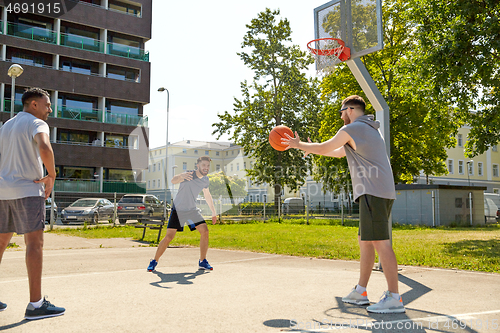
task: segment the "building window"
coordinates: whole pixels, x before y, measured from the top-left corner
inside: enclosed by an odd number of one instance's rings
[[[499,151],[497,149],[497,145],[493,145],[492,147],[492,151],[495,152]]]
[[[230,170],[232,173],[233,169],[233,164],[230,164]]]
[[[468,174],[471,176],[475,175],[474,174],[474,168],[473,170],[474,165],[473,161],[469,161],[467,162],[468,170]]]
[[[226,156],[228,156],[228,152],[226,150]]]
[[[183,162],[183,170],[187,170],[187,163],[185,162]]]
[[[184,149],[183,148],[182,153],[186,154],[187,153],[187,149]]]
[[[156,172],[156,164],[157,163],[153,164],[153,172]]]
[[[463,147],[463,143],[462,134],[458,134],[457,142],[458,146],[459,147]]]
[[[155,187],[156,182],[157,181],[153,180],[153,187],[151,188],[155,188],[156,186]]]
[[[157,185],[159,189],[161,187],[161,183],[159,178],[157,181]]]
[[[483,164],[482,162],[478,162],[478,176],[483,176]]]
[[[234,155],[234,149],[232,152],[232,155]]]
[[[493,193],[498,194],[500,193],[500,190],[497,188],[493,188]]]
[[[151,185],[149,180],[148,182],[148,188],[151,188],[150,184]]]
[[[219,172],[220,170],[220,166],[218,163],[216,166],[216,171]]]
[[[497,164],[493,164],[493,177],[499,177],[499,165]]]
[[[243,169],[246,169],[246,162],[243,162]]]
[[[454,165],[453,166],[453,161],[454,160],[450,159],[448,161],[448,170],[450,174],[453,174],[454,173],[453,169]]]
[[[236,163],[236,171],[239,171],[239,163]]]
[[[216,156],[219,156],[220,154],[220,152],[218,150],[216,153]]]
[[[198,154],[198,150],[194,150],[194,154]]]
[[[209,151],[207,149],[205,152],[205,155],[209,155]]]
[[[161,170],[160,165],[160,163],[158,163],[158,171],[160,171]]]
[[[465,174],[464,173],[464,161],[460,160],[458,162],[458,173],[461,175]]]

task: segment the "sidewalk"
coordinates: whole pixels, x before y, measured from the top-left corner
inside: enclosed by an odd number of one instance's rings
[[[130,239],[87,239],[45,233],[43,291],[55,305],[67,308],[65,316],[35,321],[22,320],[28,300],[28,289],[23,247],[6,251],[0,267],[0,300],[8,304],[8,308],[0,314],[0,330],[11,332],[292,332],[327,332],[340,330],[347,332],[500,332],[500,274],[491,274],[400,266],[400,290],[407,309],[406,314],[388,315],[370,314],[362,307],[342,303],[341,298],[347,294],[358,281],[358,262],[316,259],[237,251],[209,249],[209,261],[215,267],[212,272],[197,271],[198,248],[168,248],[154,273],[148,273],[146,268],[156,249]],[[387,287],[382,272],[373,272],[368,289],[370,300],[375,303]],[[22,237],[15,237],[13,241],[24,247]]]

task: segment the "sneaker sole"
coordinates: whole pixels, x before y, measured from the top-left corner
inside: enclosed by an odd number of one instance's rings
[[[6,310],[6,307],[1,309],[0,310],[1,313],[3,311]]]
[[[405,313],[405,308],[393,309],[386,309],[376,310],[368,309],[367,307],[367,311],[373,313],[386,314],[401,313]]]
[[[342,299],[342,302],[356,305],[369,305],[370,303],[370,301],[366,300],[367,301],[362,301],[346,300]]]
[[[53,317],[64,315],[65,312],[61,312],[63,313],[54,314],[39,316],[25,316],[24,318],[28,320],[34,320]]]
[[[209,268],[201,267],[200,265],[199,270],[213,270],[213,268]]]

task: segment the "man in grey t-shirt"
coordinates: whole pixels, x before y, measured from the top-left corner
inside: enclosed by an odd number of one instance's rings
[[[30,88],[22,95],[23,110],[4,124],[0,129],[0,262],[14,232],[24,235],[26,246],[26,263],[29,282],[30,300],[25,313],[25,319],[39,319],[61,315],[65,312],[64,308],[56,307],[42,297],[41,284],[43,253],[43,235],[45,219],[45,199],[48,198],[53,188],[56,175],[53,151],[49,139],[49,127],[45,121],[52,111],[49,95],[46,91],[38,88]],[[43,165],[45,165],[48,175],[43,177]],[[0,312],[6,308],[6,304],[0,303]]]
[[[388,290],[384,294],[380,302],[367,307],[368,312],[383,313],[401,313],[405,311],[398,289],[398,280],[397,261],[391,244],[389,228],[389,217],[393,202],[396,197],[392,169],[385,148],[385,144],[379,129],[380,124],[373,120],[373,115],[365,115],[365,101],[359,96],[353,95],[343,100],[340,115],[345,124],[332,139],[321,143],[311,143],[301,142],[297,132],[294,138],[289,137],[282,140],[283,144],[288,144],[288,148],[297,148],[305,151],[306,155],[310,153],[340,158],[346,156],[351,176],[354,199],[360,204],[360,222],[358,239],[360,247],[360,276],[358,284],[352,290],[349,295],[343,298],[343,302],[361,305],[370,304],[367,295],[366,289],[375,260],[375,250],[379,255],[388,286]]]
[[[208,270],[213,269],[206,259],[209,241],[209,233],[207,225],[196,204],[197,195],[202,191],[212,213],[212,223],[216,224],[216,213],[212,198],[209,189],[209,180],[207,176],[210,169],[210,165],[211,159],[207,156],[202,156],[197,161],[197,170],[182,173],[172,178],[171,182],[174,184],[180,184],[177,196],[175,197],[167,228],[167,232],[164,238],[160,243],[157,249],[154,259],[151,260],[147,270],[153,272],[159,260],[175,236],[177,231],[183,231],[185,225],[188,225],[191,231],[198,230],[200,233],[200,252],[199,269]]]

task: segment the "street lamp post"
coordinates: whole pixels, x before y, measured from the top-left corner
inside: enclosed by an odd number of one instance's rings
[[[167,109],[166,107],[167,112],[166,133],[166,142],[165,161],[165,165],[164,174],[165,182],[164,180],[165,186],[165,190],[164,209],[164,217],[166,220],[167,216],[167,200],[168,186],[169,180],[167,179],[168,175],[167,169],[168,165],[168,132],[169,110],[169,90],[163,87],[161,87],[157,90],[160,92],[166,91],[167,93]]]
[[[18,64],[14,64],[9,67],[8,71],[8,75],[12,78],[11,97],[11,103],[10,118],[14,118],[14,111],[15,101],[14,103],[15,97],[15,79],[20,76],[23,72],[24,71],[22,67]]]

